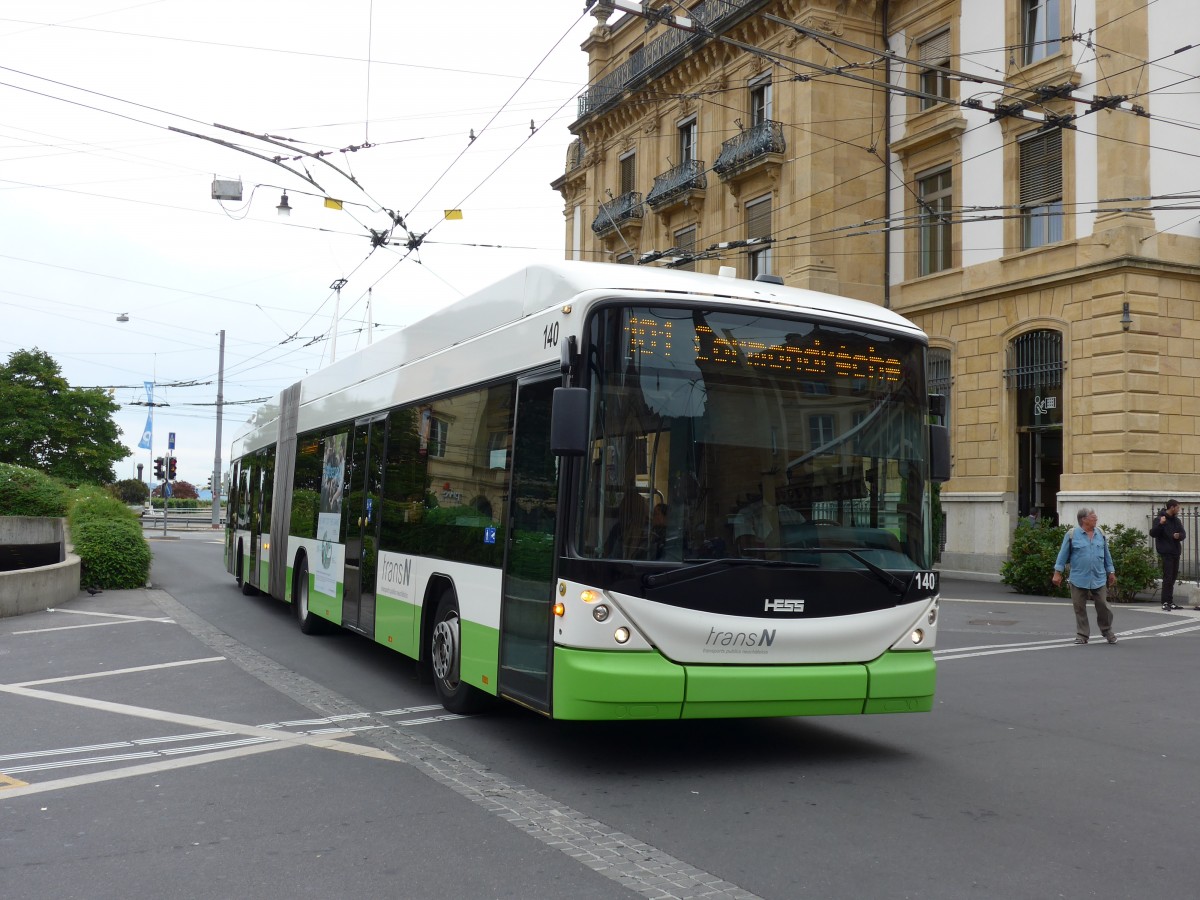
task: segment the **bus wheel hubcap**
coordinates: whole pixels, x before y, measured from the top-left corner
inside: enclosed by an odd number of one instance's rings
[[[457,683],[457,663],[458,655],[459,623],[456,615],[451,614],[437,623],[434,630],[432,645],[432,663],[435,676],[450,687]]]

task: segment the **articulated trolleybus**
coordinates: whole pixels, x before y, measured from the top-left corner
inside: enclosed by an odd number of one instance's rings
[[[245,593],[263,591],[292,605],[304,633],[339,625],[415,659],[451,712],[471,712],[497,696],[560,719],[663,719],[929,711],[933,703],[939,580],[932,564],[931,485],[948,477],[948,443],[938,403],[925,392],[926,336],[906,319],[875,305],[760,281],[612,264],[565,263],[527,268],[297,382],[255,414],[235,441],[225,561]]]

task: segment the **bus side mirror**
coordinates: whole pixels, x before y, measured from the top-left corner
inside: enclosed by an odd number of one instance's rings
[[[929,425],[930,435],[930,481],[937,483],[943,483],[951,479],[951,459],[949,433],[948,427],[941,425]]]
[[[550,438],[550,448],[552,453],[559,456],[584,456],[587,445],[588,405],[589,397],[587,389],[575,387],[558,387],[553,390]]]

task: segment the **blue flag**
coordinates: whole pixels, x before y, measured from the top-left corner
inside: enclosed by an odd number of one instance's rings
[[[149,413],[141,440],[138,445],[140,449],[152,449],[152,413]]]

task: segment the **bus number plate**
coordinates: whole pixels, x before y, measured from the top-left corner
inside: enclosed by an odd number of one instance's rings
[[[916,589],[936,592],[938,588],[938,573],[934,571],[923,571],[916,574]]]

